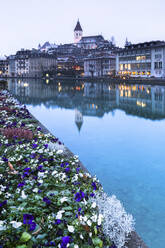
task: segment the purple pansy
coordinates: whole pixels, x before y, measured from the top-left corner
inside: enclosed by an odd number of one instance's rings
[[[97,183],[93,182],[91,184],[94,190],[98,189],[97,188],[96,184]]]
[[[23,214],[23,223],[26,224],[31,224],[33,222],[34,218],[34,216],[30,214]]]
[[[71,238],[70,236],[64,236],[61,241],[61,248],[66,248],[68,243],[70,242]]]
[[[25,184],[24,180],[23,182],[20,183],[16,186],[19,188],[24,186]]]
[[[55,223],[53,224],[57,224],[57,225],[61,223],[62,221],[60,219],[56,219]]]
[[[70,172],[70,167],[66,167],[68,168],[65,168],[65,172],[68,173]]]
[[[0,202],[0,207],[2,207],[7,204],[7,200],[2,201],[4,202]]]
[[[85,196],[84,192],[80,190],[80,191],[75,194],[75,198],[74,199],[78,202],[80,202]]]
[[[32,144],[32,147],[33,149],[37,148],[38,145],[36,144]]]
[[[47,205],[50,205],[51,203],[50,199],[46,197],[44,197],[43,200]]]
[[[29,225],[29,231],[34,231],[36,227],[37,224],[35,222],[31,222]]]

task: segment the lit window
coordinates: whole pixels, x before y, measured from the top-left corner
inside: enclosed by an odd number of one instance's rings
[[[128,64],[128,70],[131,70],[131,64]]]
[[[120,64],[120,69],[122,72],[123,68],[123,64]]]
[[[137,61],[142,60],[146,60],[146,56],[136,56],[136,60],[139,60]]]

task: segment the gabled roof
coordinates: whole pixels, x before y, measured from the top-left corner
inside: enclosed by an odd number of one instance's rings
[[[78,20],[75,28],[74,31],[83,31],[81,26],[79,20]]]
[[[84,36],[81,38],[81,42],[83,42],[87,41],[91,39],[93,39],[99,42],[102,41],[104,41],[104,39],[102,35],[95,35],[93,36]]]
[[[49,46],[50,46],[50,44],[47,40],[47,42],[45,42],[41,48],[44,49]]]

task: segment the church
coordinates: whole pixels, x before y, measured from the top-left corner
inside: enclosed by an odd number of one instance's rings
[[[74,30],[74,44],[78,45],[77,46],[77,47],[85,49],[95,49],[99,46],[101,45],[105,45],[106,43],[110,43],[107,40],[106,41],[102,35],[87,36],[83,36],[83,30],[80,23],[79,18],[78,20]]]

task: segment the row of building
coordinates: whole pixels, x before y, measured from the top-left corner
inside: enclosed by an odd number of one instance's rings
[[[120,76],[135,77],[148,77],[165,78],[165,41],[154,41],[136,44],[132,44],[126,40],[125,47],[123,48],[116,47],[113,36],[110,41],[104,39],[103,35],[87,36],[83,36],[83,31],[79,21],[79,19],[74,30],[74,43],[61,45],[51,44],[49,42],[45,42],[41,47],[40,43],[37,49],[27,50],[22,49],[14,55],[9,56],[4,59],[0,59],[0,76],[21,77],[40,77],[44,74],[51,73],[54,75],[79,75],[87,77]]]

